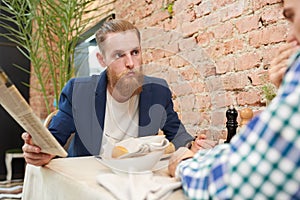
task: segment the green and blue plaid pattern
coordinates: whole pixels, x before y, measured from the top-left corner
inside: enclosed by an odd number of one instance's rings
[[[219,145],[213,149],[200,151],[191,159],[181,162],[177,168],[176,174],[181,178],[184,191],[187,196],[191,199],[275,199],[281,200],[292,199],[300,199],[300,57],[300,52],[294,57],[296,59],[288,70],[284,78],[282,86],[279,88],[277,96],[267,108],[259,115],[254,118],[241,132],[233,138],[230,144],[225,144]]]

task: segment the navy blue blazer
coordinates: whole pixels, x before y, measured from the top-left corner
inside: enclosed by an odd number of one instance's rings
[[[106,70],[99,75],[90,77],[70,79],[62,91],[59,102],[59,111],[53,118],[49,126],[50,131],[62,146],[64,145],[71,134],[75,133],[68,150],[69,156],[78,156],[97,155],[100,151],[104,125],[106,103],[107,81]],[[166,138],[174,144],[176,149],[185,145],[194,138],[188,133],[179,119],[177,113],[173,110],[172,94],[165,80],[148,76],[144,76],[144,82],[140,96],[139,107],[139,137],[157,134],[160,128],[164,133]],[[97,122],[98,128],[90,128],[92,123],[92,117]],[[87,126],[91,132],[79,127]],[[93,91],[93,82],[95,82],[95,88]],[[93,116],[89,113],[95,113]]]

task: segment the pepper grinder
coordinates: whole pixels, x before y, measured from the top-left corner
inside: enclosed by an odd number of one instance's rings
[[[225,142],[225,143],[229,143],[231,139],[236,133],[237,128],[238,126],[237,119],[238,113],[236,109],[235,109],[233,105],[232,104],[226,112],[226,116],[227,120],[226,124],[227,132],[227,138]]]

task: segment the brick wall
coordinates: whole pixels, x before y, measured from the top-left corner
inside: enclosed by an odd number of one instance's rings
[[[270,61],[275,55],[276,49],[283,44],[287,36],[287,23],[283,20],[280,0],[168,0],[141,0],[137,1],[125,0],[118,0],[114,2],[115,17],[131,21],[139,27],[142,33],[144,54],[145,74],[166,78],[173,92],[175,107],[191,135],[202,132],[219,137],[225,137],[226,132],[225,123],[225,112],[229,105],[235,105],[237,109],[242,109],[247,105],[255,111],[262,109],[264,105],[261,101],[261,86],[267,82],[265,78]],[[174,3],[171,13],[166,8],[169,3]]]
[[[261,86],[266,83],[267,68],[278,47],[283,44],[287,36],[287,23],[283,20],[281,0],[177,0],[173,1],[161,0],[143,0],[139,1],[117,1],[115,5],[116,17],[126,19],[134,23],[142,30],[145,68],[146,74],[162,77],[167,80],[174,94],[175,107],[184,123],[191,134],[203,131],[212,134],[216,137],[224,137],[226,133],[225,123],[226,121],[225,112],[229,105],[233,104],[238,109],[242,109],[247,105],[255,111],[262,109],[264,105],[261,101]],[[169,13],[165,8],[168,3],[174,3],[173,13]]]

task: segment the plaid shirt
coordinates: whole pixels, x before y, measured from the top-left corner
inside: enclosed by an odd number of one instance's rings
[[[277,199],[281,200],[292,199],[300,199],[300,52],[298,52],[293,63],[285,75],[282,85],[279,89],[276,97],[266,109],[259,115],[249,122],[247,126],[243,128],[242,132],[234,137],[230,144],[222,144],[210,150],[202,150],[195,154],[193,158],[183,161],[177,167],[176,173],[181,179],[185,194],[191,199]]]

